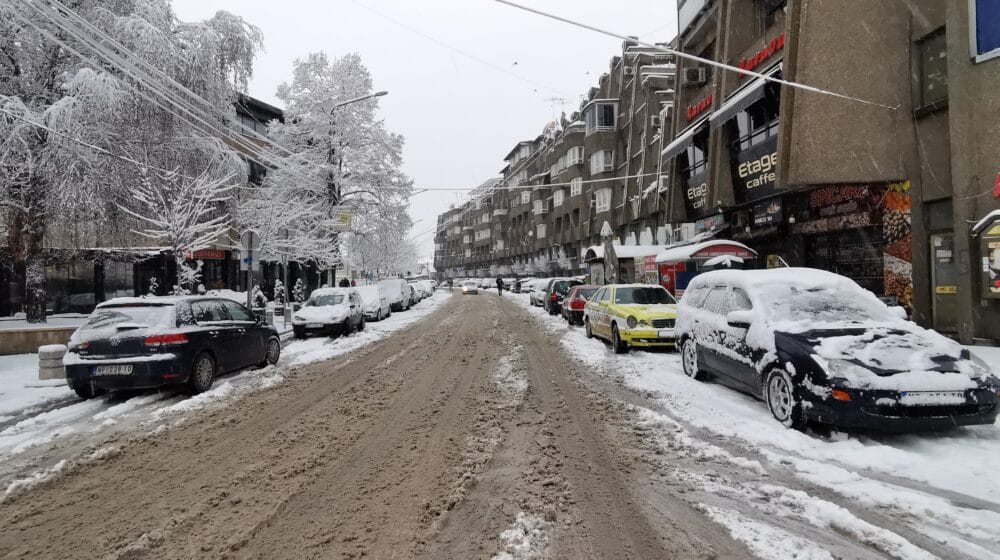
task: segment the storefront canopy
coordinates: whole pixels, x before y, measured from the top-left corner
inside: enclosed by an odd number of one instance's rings
[[[655,256],[662,252],[666,247],[661,245],[646,245],[626,246],[615,244],[614,249],[616,255],[619,260],[626,259],[632,259],[639,257]],[[600,245],[597,245],[587,248],[584,254],[584,262],[602,261],[604,258],[604,246]]]
[[[757,78],[750,83],[729,96],[719,109],[712,113],[709,119],[710,129],[714,130],[721,126],[731,119],[739,112],[747,109],[751,105],[763,97],[767,80],[761,78]],[[782,70],[782,66],[780,63],[763,73],[766,76],[773,76]]]
[[[696,260],[705,260],[724,255],[731,255],[742,259],[755,258],[758,253],[741,243],[729,240],[713,240],[696,243],[668,247],[656,257],[656,263],[663,263],[682,262]]]
[[[661,151],[661,158],[666,159],[671,159],[675,157],[692,144],[695,135],[707,121],[709,117],[704,117],[683,131],[669,144]]]

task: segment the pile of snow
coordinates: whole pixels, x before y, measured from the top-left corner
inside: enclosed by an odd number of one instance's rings
[[[551,523],[536,515],[522,511],[518,513],[514,524],[500,534],[501,546],[501,552],[494,556],[492,560],[532,560],[544,557],[550,538]]]

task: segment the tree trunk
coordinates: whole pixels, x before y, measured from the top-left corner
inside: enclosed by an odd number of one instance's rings
[[[24,265],[24,312],[29,323],[45,323],[47,296],[45,288],[45,267],[43,254],[46,214],[39,194],[44,188],[34,180],[24,186],[22,202],[24,210],[15,210],[9,238],[15,264]]]

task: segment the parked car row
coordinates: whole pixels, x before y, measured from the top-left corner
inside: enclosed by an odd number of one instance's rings
[[[174,386],[185,387],[193,394],[210,389],[215,377],[252,366],[262,367],[277,363],[282,348],[276,327],[264,323],[241,303],[221,297],[182,296],[171,297],[118,298],[98,305],[85,324],[72,333],[64,363],[68,384],[81,398],[88,399],[110,391]],[[293,315],[292,330],[296,338],[317,335],[338,336],[364,330],[367,320],[378,321],[389,317],[394,312],[408,309],[433,293],[434,284],[428,280],[387,279],[371,286],[316,289]]]
[[[798,430],[813,425],[896,432],[942,429],[958,426],[994,423],[1000,408],[1000,386],[996,366],[988,365],[954,341],[907,320],[905,309],[890,307],[848,278],[820,270],[788,268],[769,270],[708,271],[692,279],[679,303],[661,285],[573,285],[561,300],[553,289],[566,279],[542,279],[525,282],[531,303],[549,309],[559,300],[561,315],[572,325],[583,325],[587,336],[606,340],[618,354],[633,348],[679,348],[683,371],[692,378],[717,382],[762,400],[777,422]]]

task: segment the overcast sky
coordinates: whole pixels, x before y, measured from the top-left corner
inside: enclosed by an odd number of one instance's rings
[[[531,14],[488,0],[199,0],[173,0],[179,18],[188,21],[208,18],[219,9],[236,13],[263,30],[266,51],[258,61],[249,94],[280,106],[274,96],[277,85],[289,79],[293,60],[320,50],[333,57],[357,51],[371,72],[376,89],[390,91],[379,103],[388,128],[405,136],[404,169],[418,187],[460,187],[470,189],[500,172],[504,155],[520,140],[533,138],[564,108],[569,115],[620,49],[620,41]],[[521,0],[524,4],[652,42],[668,41],[676,34],[676,8],[673,0]],[[462,197],[460,192],[429,191],[413,197],[410,213],[416,222],[412,233],[425,261],[433,256],[433,229],[437,215]]]

